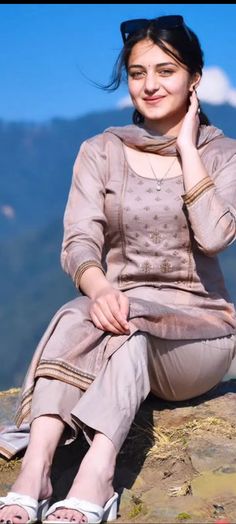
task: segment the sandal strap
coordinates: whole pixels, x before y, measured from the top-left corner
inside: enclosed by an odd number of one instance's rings
[[[21,507],[27,512],[29,519],[29,521],[37,521],[38,501],[29,496],[21,494],[14,492],[9,492],[6,497],[1,497],[0,500],[0,506],[1,508],[5,506],[13,505],[17,505]]]
[[[87,500],[78,499],[74,497],[70,497],[70,498],[59,501],[53,504],[45,514],[45,518],[56,511],[58,509],[67,508],[65,509],[70,509],[78,511],[87,517],[89,523],[97,523],[101,522],[104,512],[104,508],[96,504],[86,501]]]

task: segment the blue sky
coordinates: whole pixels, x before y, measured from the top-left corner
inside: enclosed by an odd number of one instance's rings
[[[132,18],[152,18],[156,16],[170,14],[182,14],[186,22],[198,35],[205,55],[206,79],[209,100],[219,104],[223,97],[236,105],[236,62],[235,58],[236,40],[236,4],[149,4],[134,5],[128,4],[54,4],[0,4],[0,61],[1,81],[0,118],[9,121],[44,121],[54,117],[72,118],[94,111],[99,111],[117,107],[127,93],[125,84],[114,94],[104,92],[90,85],[84,75],[95,81],[106,83],[109,79],[113,65],[122,45],[119,27],[121,21]]]

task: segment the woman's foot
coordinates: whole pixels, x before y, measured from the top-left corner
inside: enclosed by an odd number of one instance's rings
[[[112,443],[108,438],[101,434],[96,434],[92,445],[85,456],[80,466],[79,471],[66,498],[74,497],[103,507],[112,496],[114,492],[112,483],[114,474],[116,457],[116,451]],[[63,508],[57,510],[47,518],[48,521],[57,520],[60,524],[60,520],[65,519],[75,524],[80,523],[86,523],[87,519],[85,515],[75,510]]]
[[[38,459],[35,458],[32,460],[23,461],[21,470],[17,479],[11,488],[11,492],[15,492],[23,495],[27,495],[36,500],[43,500],[51,497],[52,493],[52,488],[50,478],[50,468],[41,463]],[[4,506],[0,511],[0,522],[4,522],[9,521],[14,524],[22,524],[28,521],[29,517],[26,511],[18,505],[12,505],[8,506]]]
[[[17,479],[11,488],[11,492],[19,493],[21,495],[26,495],[38,501],[50,498],[52,494],[52,487],[50,479],[50,474],[51,466],[56,447],[63,432],[65,425],[63,421],[56,415],[45,415],[34,419],[31,425],[30,438],[29,444],[23,459],[20,473]],[[10,521],[13,524],[26,523],[29,519],[27,512],[18,505],[4,506],[0,511],[0,522]]]

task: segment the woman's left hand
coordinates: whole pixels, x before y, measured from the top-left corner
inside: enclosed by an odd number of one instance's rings
[[[176,142],[176,146],[180,154],[186,150],[186,148],[192,147],[196,147],[197,136],[200,122],[198,108],[199,110],[199,103],[196,91],[194,90],[190,97],[190,103],[189,108],[185,116]]]

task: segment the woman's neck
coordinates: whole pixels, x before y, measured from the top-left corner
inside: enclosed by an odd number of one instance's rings
[[[162,136],[172,136],[177,137],[180,131],[183,121],[185,114],[183,115],[180,116],[182,117],[176,118],[173,122],[173,118],[168,119],[152,120],[145,119],[143,125],[146,130],[152,132],[150,133],[155,133]]]

